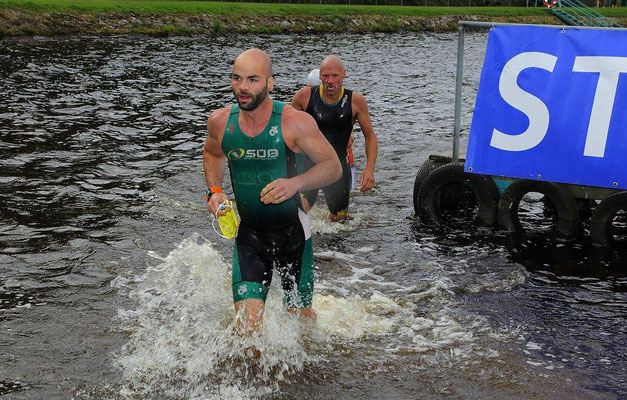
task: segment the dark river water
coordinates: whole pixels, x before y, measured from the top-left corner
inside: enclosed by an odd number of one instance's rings
[[[520,240],[470,227],[445,233],[432,232],[413,219],[412,184],[418,168],[430,154],[452,152],[456,34],[410,34],[161,38],[127,37],[0,41],[0,397],[8,399],[469,399],[623,399],[627,397],[627,273],[625,253],[594,250],[586,243],[557,243],[548,236]],[[271,288],[262,336],[253,343],[263,351],[259,366],[243,362],[240,347],[250,344],[232,334],[234,316],[230,288],[231,243],[215,235],[204,206],[201,155],[207,113],[233,101],[228,79],[233,58],[251,45],[268,50],[277,76],[273,98],[287,102],[325,55],[333,53],[343,57],[348,73],[345,85],[366,95],[380,144],[376,190],[352,196],[350,210],[356,219],[345,225],[328,223],[319,205],[311,211],[315,244],[317,325],[307,334],[300,331],[298,321],[283,311],[278,286]],[[484,31],[467,34],[462,124],[467,134],[487,38]],[[359,171],[364,166],[363,138],[357,130],[355,152]]]

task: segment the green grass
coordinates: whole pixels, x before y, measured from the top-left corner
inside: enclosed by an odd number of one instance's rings
[[[119,34],[136,33],[150,35],[189,35],[199,33],[223,34],[229,32],[264,34],[345,31],[347,24],[353,32],[396,32],[402,30],[457,30],[456,18],[438,19],[439,16],[476,16],[484,20],[500,20],[519,23],[544,23],[556,18],[544,7],[451,7],[335,5],[274,3],[251,3],[179,0],[0,0],[0,36],[67,35],[84,33],[97,34]],[[123,21],[133,16],[133,24],[115,24],[111,26],[99,20],[99,14],[108,14]],[[405,24],[402,17],[432,18],[437,21],[433,27],[427,28],[420,23]],[[606,15],[616,17],[627,17],[627,7],[597,9]],[[184,18],[196,14],[208,15],[210,19],[200,18],[206,22],[198,23],[197,18]],[[283,18],[297,21],[287,27],[278,23]],[[244,25],[240,24],[243,17],[252,23]],[[352,16],[359,16],[354,24]],[[171,15],[181,16],[173,19]]]
[[[18,9],[25,12],[34,13],[81,13],[88,14],[111,13],[122,13],[195,14],[202,13],[218,15],[232,14],[281,16],[288,15],[365,15],[418,16],[463,15],[508,16],[546,15],[547,9],[539,7],[463,7],[383,6],[298,4],[264,3],[237,3],[202,1],[170,0],[131,0],[123,1],[101,0],[0,0],[0,9],[5,8]],[[627,8],[625,8],[624,15],[627,15]]]

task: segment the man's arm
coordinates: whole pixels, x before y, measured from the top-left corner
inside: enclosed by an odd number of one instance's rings
[[[223,183],[224,173],[226,162],[226,158],[222,150],[221,145],[224,128],[228,114],[229,109],[223,108],[212,113],[208,118],[207,123],[208,135],[203,150],[203,169],[207,188],[217,187],[221,188]],[[214,193],[207,202],[207,208],[210,213],[215,214],[221,203],[229,199],[224,193]]]
[[[293,197],[296,192],[326,186],[340,179],[343,171],[337,155],[333,148],[317,127],[315,120],[308,114],[288,106],[284,109],[282,122],[284,139],[287,146],[295,152],[306,154],[315,164],[312,168],[300,175],[287,179],[280,178],[268,184],[261,192],[261,201],[267,204],[272,203],[277,204]]]
[[[310,94],[310,87],[305,87],[298,90],[291,101],[290,105],[297,110],[301,111],[305,111],[308,105]]]
[[[378,140],[373,127],[371,119],[369,115],[368,106],[364,96],[358,93],[353,93],[353,105],[355,113],[355,116],[360,126],[365,139],[365,151],[367,160],[367,164],[362,173],[360,180],[360,191],[364,192],[374,187],[375,183],[375,178],[374,173],[376,160],[378,152]]]

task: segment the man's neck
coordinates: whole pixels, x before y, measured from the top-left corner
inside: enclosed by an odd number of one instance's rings
[[[322,99],[323,99],[325,103],[332,105],[338,102],[343,95],[344,93],[344,89],[343,85],[333,97],[329,96],[326,92],[322,86],[321,87],[320,91],[322,95]]]
[[[249,136],[255,136],[261,133],[266,126],[271,116],[273,107],[273,101],[268,95],[254,110],[247,111],[240,108],[239,115],[239,123],[242,130]]]

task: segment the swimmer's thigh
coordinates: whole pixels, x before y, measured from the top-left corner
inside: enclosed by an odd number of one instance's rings
[[[241,224],[239,228],[233,251],[232,282],[233,299],[235,303],[247,299],[257,299],[265,301],[272,276],[272,266],[271,261],[267,256],[267,248],[259,237],[258,233],[244,224]]]

